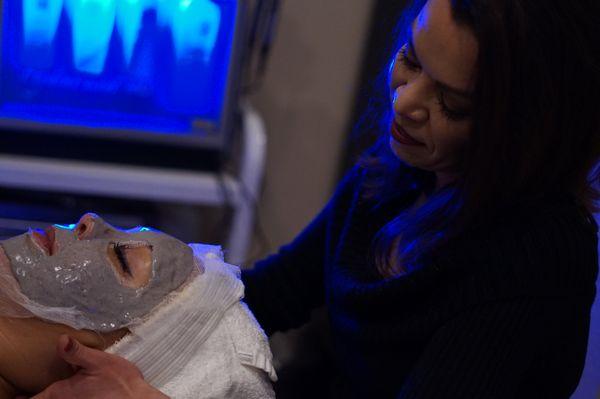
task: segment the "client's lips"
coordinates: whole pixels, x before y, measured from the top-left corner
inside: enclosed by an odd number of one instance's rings
[[[54,228],[51,226],[44,230],[38,229],[32,231],[31,234],[32,238],[37,245],[48,255],[53,255],[54,252],[55,234]]]
[[[391,129],[391,133],[394,139],[398,142],[402,144],[416,146],[424,146],[424,144],[416,140],[412,137],[395,121],[393,121]]]

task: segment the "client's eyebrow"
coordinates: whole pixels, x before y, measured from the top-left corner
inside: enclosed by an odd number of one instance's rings
[[[448,84],[441,82],[437,80],[434,80],[437,86],[442,89],[442,90],[470,100],[473,94],[471,92],[456,88]],[[408,50],[414,55],[418,63],[421,64],[414,45],[413,38],[413,32],[414,22],[412,27],[408,30],[408,38],[407,42],[408,46]]]

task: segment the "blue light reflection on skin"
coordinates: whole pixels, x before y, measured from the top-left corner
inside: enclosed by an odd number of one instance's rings
[[[141,226],[140,226],[130,229],[124,231],[134,233],[139,232],[156,232],[158,231],[152,228]]]
[[[219,126],[228,78],[238,8],[236,0],[6,0],[0,3],[2,10],[2,39],[0,64],[0,118],[34,121],[54,125],[70,125],[153,132],[174,135],[205,134],[206,130],[192,126]]]
[[[76,226],[76,224],[63,225],[59,224],[55,224],[54,226],[55,226],[62,229],[69,230],[74,230]]]
[[[397,95],[397,92],[391,88],[392,77],[394,69],[396,65],[396,58],[398,57],[394,57],[392,61],[390,63],[388,70],[387,81],[387,85],[386,87],[390,88],[390,100],[392,105],[395,104],[396,99]]]
[[[137,227],[122,231],[134,233],[135,232],[156,232],[157,230],[148,227],[142,226],[137,226]],[[76,228],[77,224],[70,224],[66,225],[58,224],[54,224],[55,227],[66,230],[73,230]]]

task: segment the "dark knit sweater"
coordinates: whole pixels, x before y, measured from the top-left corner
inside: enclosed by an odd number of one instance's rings
[[[346,177],[325,209],[290,245],[282,247],[278,253],[256,264],[253,270],[244,272],[242,277],[246,287],[246,301],[267,333],[298,327],[307,321],[312,310],[322,305],[327,305],[337,363],[342,381],[338,397],[382,398],[568,398],[576,387],[583,368],[588,338],[590,310],[595,294],[595,283],[598,267],[596,225],[591,216],[573,200],[559,196],[513,209],[490,225],[474,230],[426,261],[419,270],[391,280],[374,279],[374,268],[368,256],[374,234],[402,210],[414,202],[418,193],[407,189],[385,204],[364,200],[361,194],[361,174],[357,169]]]

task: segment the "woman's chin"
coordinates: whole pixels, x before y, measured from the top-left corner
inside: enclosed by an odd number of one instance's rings
[[[397,158],[401,161],[412,167],[420,168],[420,166],[417,157],[410,150],[410,148],[405,148],[408,147],[398,142],[393,138],[391,136],[389,143],[391,151],[394,155]]]

